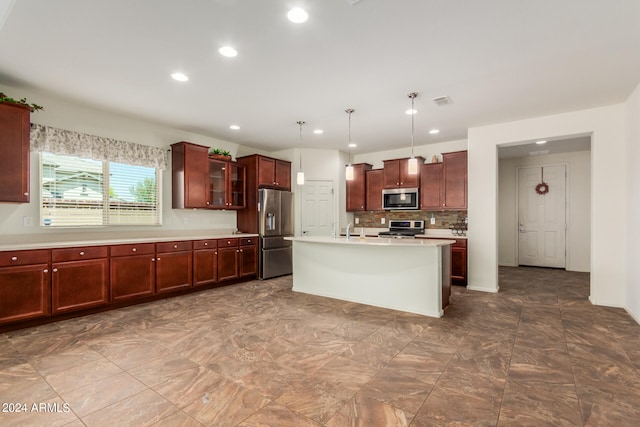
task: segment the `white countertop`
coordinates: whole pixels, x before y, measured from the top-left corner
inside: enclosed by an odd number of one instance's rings
[[[258,234],[240,233],[235,234],[227,230],[181,230],[159,231],[118,231],[106,233],[96,232],[81,232],[23,235],[5,235],[0,238],[0,251],[57,248],[84,246],[93,246],[174,241],[254,237]]]
[[[285,237],[285,240],[290,240],[296,242],[304,242],[330,244],[352,245],[389,246],[431,247],[445,246],[454,244],[456,240],[446,239],[402,239],[390,238],[370,237],[362,238],[353,235],[348,239],[345,237],[319,236]]]

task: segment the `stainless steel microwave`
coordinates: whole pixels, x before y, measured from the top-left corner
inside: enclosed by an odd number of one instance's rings
[[[419,209],[419,188],[401,188],[399,189],[383,189],[382,194],[383,210],[402,210]]]

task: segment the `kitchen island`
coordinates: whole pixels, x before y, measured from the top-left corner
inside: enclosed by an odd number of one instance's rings
[[[293,291],[301,292],[435,317],[442,317],[450,292],[450,247],[455,240],[436,240],[408,239],[313,236],[286,238],[293,241]]]

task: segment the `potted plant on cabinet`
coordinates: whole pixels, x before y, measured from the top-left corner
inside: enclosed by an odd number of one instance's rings
[[[28,103],[25,97],[23,99],[17,100],[6,95],[0,91],[0,103],[13,104],[15,105],[28,107],[31,112],[34,112],[38,110],[43,110],[43,107],[37,104],[33,103]]]
[[[210,149],[209,152],[209,157],[215,159],[226,161],[231,161],[232,156],[231,158],[230,152],[226,150],[222,150],[218,148],[214,148],[216,149]]]

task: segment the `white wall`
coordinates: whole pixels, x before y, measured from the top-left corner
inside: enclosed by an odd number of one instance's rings
[[[499,257],[498,262],[500,266],[518,266],[517,185],[518,167],[550,165],[566,165],[568,178],[567,183],[567,246],[566,269],[570,271],[577,271],[588,272],[590,267],[590,151],[577,152],[548,155],[501,159],[499,163],[498,230]]]
[[[640,159],[640,84],[628,99],[626,107],[627,143],[626,163],[629,174],[628,182],[629,186],[628,197],[629,201],[628,210],[628,225],[625,236],[626,240],[627,266],[628,264],[626,290],[627,294],[626,307],[633,317],[640,323],[640,263],[638,257],[640,253],[640,211],[640,169],[639,165]]]
[[[73,103],[46,93],[0,85],[0,90],[13,98],[27,97],[29,102],[44,106],[44,110],[31,114],[31,122],[85,133],[169,149],[170,144],[180,141],[187,141],[215,148],[225,149],[235,156],[239,148],[237,144],[166,126],[160,124],[96,109],[88,106]],[[64,229],[43,228],[39,226],[39,155],[32,152],[31,159],[31,202],[27,204],[0,203],[0,235],[21,234],[51,234],[69,231]],[[171,170],[163,171],[163,225],[153,229],[234,229],[236,225],[236,215],[235,211],[175,210],[171,209]],[[118,227],[118,230],[149,230],[150,227]],[[23,226],[23,217],[32,218],[33,226]],[[109,232],[104,228],[93,228],[93,232]],[[245,152],[258,151],[243,147]]]
[[[627,145],[625,130],[625,104],[610,106],[469,129],[469,185],[468,189],[469,217],[474,219],[469,223],[469,232],[474,238],[469,240],[469,288],[496,292],[498,288],[497,270],[498,266],[498,214],[497,186],[498,178],[497,146],[510,143],[591,134],[591,279],[590,300],[593,304],[624,307],[626,299],[626,279],[627,273],[626,240],[628,225],[627,200],[630,194],[626,171]],[[612,210],[616,211],[616,218],[612,220]]]
[[[414,156],[423,156],[427,162],[431,162],[432,156],[437,154],[440,161],[442,161],[441,153],[467,150],[467,140],[456,140],[419,146],[414,146]],[[378,169],[383,167],[383,160],[386,160],[410,157],[411,153],[410,145],[406,147],[397,149],[369,153],[355,154],[352,158],[354,163],[367,163],[372,164],[374,169]]]

